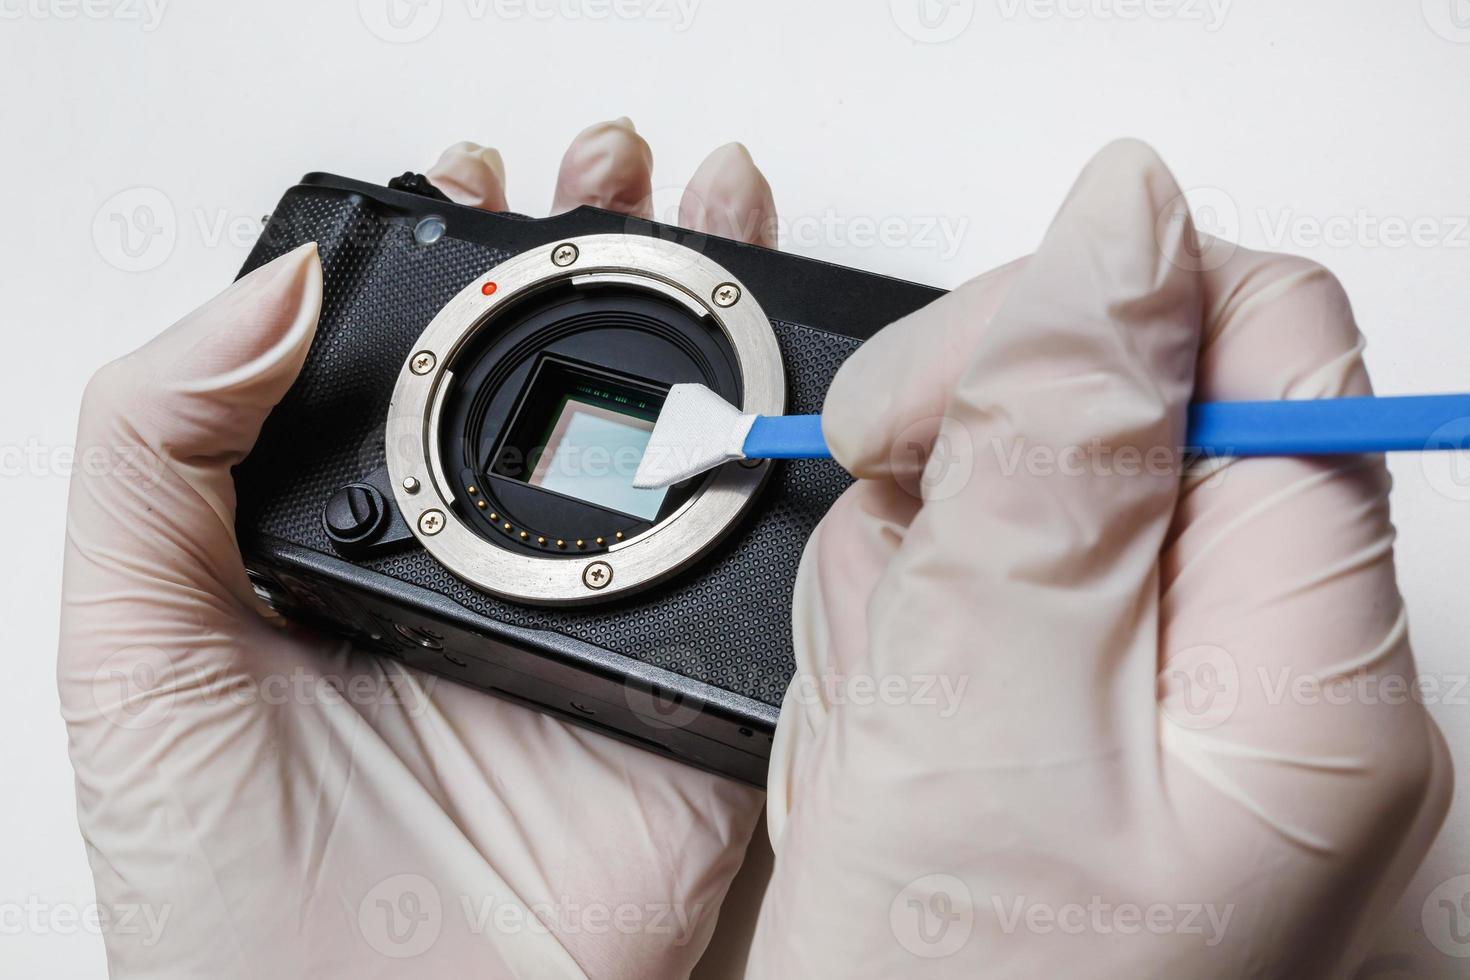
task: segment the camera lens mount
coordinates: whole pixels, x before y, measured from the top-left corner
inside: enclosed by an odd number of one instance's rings
[[[651,236],[611,234],[561,240],[521,253],[480,276],[445,305],[417,340],[398,375],[386,427],[386,456],[397,505],[422,546],[453,574],[479,589],[510,600],[539,605],[583,604],[617,598],[664,580],[696,560],[734,526],[761,488],[771,464],[729,465],[667,492],[632,489],[631,476],[668,386],[685,381],[705,382],[750,413],[780,414],[785,408],[784,369],[771,324],[747,287],[714,261],[684,246]]]

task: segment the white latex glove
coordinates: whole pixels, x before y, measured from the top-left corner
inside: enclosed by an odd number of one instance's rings
[[[1345,973],[1427,849],[1447,807],[1451,776],[1441,737],[1409,690],[1415,673],[1394,576],[1387,476],[1381,457],[1244,460],[1180,475],[1175,466],[1189,400],[1312,398],[1370,394],[1355,323],[1339,283],[1310,262],[1197,240],[1172,178],[1148,147],[1126,141],[1107,148],[1086,168],[1034,257],[979,278],[879,334],[843,367],[825,403],[824,430],[836,457],[860,479],[826,517],[807,548],[794,599],[799,676],[784,703],[770,778],[769,822],[777,860],[750,959],[757,976],[1314,977]]]
[[[113,977],[668,976],[688,972],[705,946],[762,804],[760,793],[320,636],[263,619],[236,549],[232,466],[248,453],[268,412],[293,382],[312,339],[323,294],[315,246],[305,246],[252,273],[140,350],[98,371],[84,398],[69,511],[59,675],[83,830],[101,907],[113,914],[104,936]],[[588,202],[637,212],[648,209],[651,154],[626,119],[584,131],[567,151],[554,207]],[[683,209],[696,229],[766,241],[774,213],[769,188],[742,147],[731,145],[713,153],[690,182]],[[496,151],[460,143],[428,175],[460,203],[504,209],[503,170]]]

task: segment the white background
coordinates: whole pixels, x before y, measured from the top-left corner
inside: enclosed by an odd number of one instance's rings
[[[1344,279],[1369,342],[1368,359],[1380,393],[1470,389],[1470,174],[1470,2],[1454,0],[978,0],[929,0],[926,23],[916,0],[809,3],[763,0],[424,0],[230,3],[166,0],[0,0],[0,133],[4,371],[0,391],[2,609],[9,657],[0,694],[0,911],[25,903],[79,910],[92,901],[53,680],[66,479],[63,451],[73,438],[79,392],[93,368],[139,344],[228,283],[244,258],[260,217],[302,172],[320,169],[375,181],[432,163],[442,145],[469,138],[504,151],[512,207],[543,213],[565,143],[586,123],[628,113],[654,147],[661,214],[705,153],[725,140],[744,140],[771,180],[792,251],[945,286],[1032,249],[1083,161],[1108,139],[1131,134],[1153,142],[1191,193],[1206,227],[1324,261]],[[1443,685],[1433,710],[1463,771],[1470,771],[1470,690],[1442,696],[1470,672],[1466,555],[1470,545],[1470,483],[1440,460],[1394,459],[1401,581],[1423,672]],[[1435,949],[1419,925],[1427,896],[1443,880],[1470,872],[1470,789],[1463,779],[1445,831],[1395,914],[1367,976],[1463,977],[1470,964]],[[13,910],[0,917],[0,976],[92,977],[105,969],[99,937],[16,921]],[[158,235],[130,272],[111,216],[152,202]],[[411,18],[400,32],[386,25],[389,1]],[[954,247],[928,228],[938,222],[959,236]]]

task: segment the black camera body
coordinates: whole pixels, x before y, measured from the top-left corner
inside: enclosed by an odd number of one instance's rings
[[[791,593],[804,542],[851,479],[831,460],[736,465],[652,497],[629,490],[620,465],[593,467],[591,443],[614,444],[633,460],[670,383],[701,380],[749,411],[816,413],[838,367],[871,333],[939,297],[938,290],[592,208],[539,219],[456,206],[418,175],[407,174],[384,187],[312,173],[284,195],[241,275],[308,241],[318,242],[326,285],[319,330],[298,381],[269,418],[254,451],[236,470],[239,537],[258,594],[284,614],[343,633],[361,647],[744,782],[762,786],[779,706],[792,674]]]

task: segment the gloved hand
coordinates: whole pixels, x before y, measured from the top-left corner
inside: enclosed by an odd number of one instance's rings
[[[237,551],[231,466],[248,453],[269,410],[293,383],[313,336],[323,292],[315,246],[305,246],[254,272],[135,353],[100,369],[85,394],[69,508],[59,672],[81,820],[100,905],[114,913],[104,932],[113,977],[496,976],[664,976],[687,972],[705,946],[762,804],[757,792],[320,636],[263,618]],[[641,214],[649,211],[651,155],[628,121],[621,120],[584,131],[566,153],[556,191],[557,211],[585,202]],[[680,215],[696,229],[769,243],[774,212],[769,188],[743,148],[731,144],[708,157],[689,184]],[[496,151],[462,143],[447,152],[428,176],[459,203],[505,209],[501,160]]]
[[[750,959],[758,976],[1319,977],[1348,971],[1425,852],[1447,808],[1451,774],[1442,739],[1412,692],[1414,667],[1393,566],[1388,477],[1381,456],[1217,461],[1178,472],[1187,402],[1194,400],[1312,398],[1371,394],[1352,313],[1338,282],[1313,263],[1198,238],[1170,174],[1147,147],[1125,141],[1105,149],[1084,171],[1034,256],[981,277],[880,333],[843,367],[825,402],[823,429],[836,458],[860,479],[829,513],[808,545],[794,598],[798,670],[779,722],[767,804],[776,862]]]

